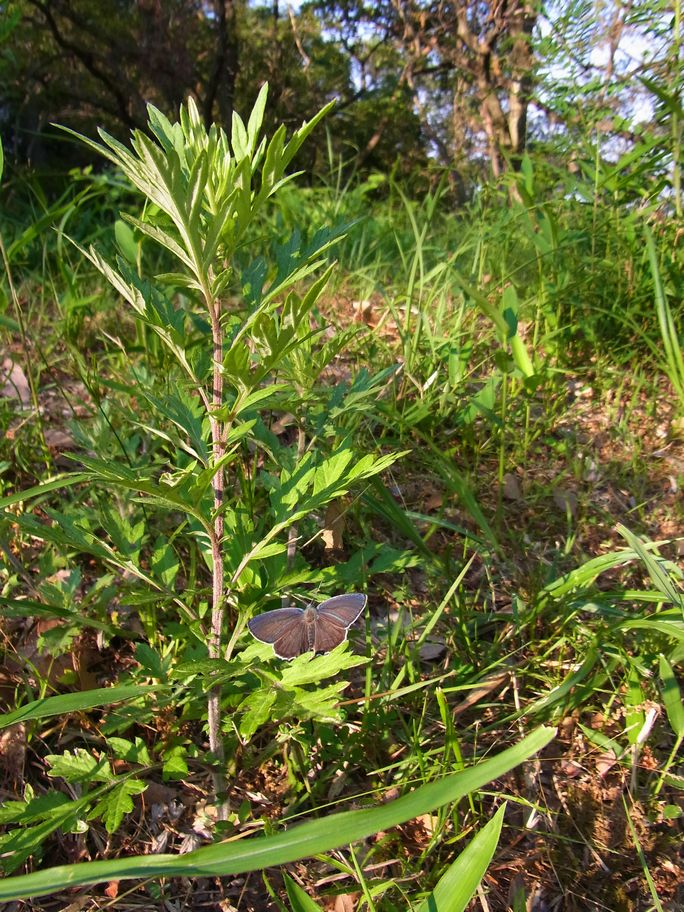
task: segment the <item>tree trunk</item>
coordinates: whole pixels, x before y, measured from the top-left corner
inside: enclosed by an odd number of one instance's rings
[[[214,120],[214,103],[218,108],[220,122],[230,135],[235,96],[236,83],[239,70],[239,44],[237,28],[237,0],[215,0],[216,30],[216,53],[213,70],[208,84],[203,107],[205,124],[208,130]]]

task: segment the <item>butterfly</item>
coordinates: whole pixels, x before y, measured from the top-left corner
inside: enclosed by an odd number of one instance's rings
[[[249,630],[258,641],[273,645],[275,655],[282,659],[291,659],[306,652],[327,653],[344,641],[350,627],[358,618],[366,605],[367,596],[356,593],[348,593],[329,598],[317,606],[311,605],[304,609],[294,607],[275,609],[256,616],[248,622]]]

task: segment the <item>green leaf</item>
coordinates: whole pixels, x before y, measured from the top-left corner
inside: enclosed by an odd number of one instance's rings
[[[327,654],[315,655],[310,652],[305,653],[283,666],[280,685],[286,689],[290,689],[312,683],[318,683],[326,678],[335,676],[342,671],[367,663],[369,659],[356,655],[349,650],[349,644],[344,642]]]
[[[71,802],[67,795],[57,791],[52,791],[35,798],[22,801],[5,801],[0,808],[0,824],[19,823],[25,824],[42,819],[47,819],[53,816]]]
[[[247,127],[247,133],[250,150],[253,152],[256,148],[259,133],[263,122],[263,118],[268,95],[268,83],[264,82],[260,90],[250,115]]]
[[[602,732],[592,729],[580,723],[580,727],[589,741],[603,751],[608,752],[612,751],[617,758],[623,755],[623,749],[619,743]]]
[[[4,902],[48,894],[78,885],[92,884],[111,879],[123,880],[175,876],[229,876],[292,862],[335,849],[400,824],[457,800],[503,775],[544,748],[555,737],[555,729],[541,727],[514,746],[472,767],[419,787],[398,799],[362,810],[347,811],[304,823],[277,834],[215,844],[181,856],[156,854],[59,866],[0,880],[0,901]]]
[[[165,587],[169,590],[173,588],[180,566],[180,561],[175,551],[164,535],[160,535],[155,541],[150,563],[151,569],[154,575],[160,579]]]
[[[495,815],[461,853],[457,859],[441,878],[431,895],[420,906],[418,912],[463,912],[483,878],[497,847],[506,808],[504,803]]]
[[[524,709],[525,715],[532,715],[546,710],[568,697],[570,693],[592,670],[601,656],[597,647],[591,647],[587,652],[584,660],[578,668],[567,676],[561,684],[554,688],[547,694]]]
[[[276,396],[276,394],[282,390],[287,389],[289,385],[284,383],[273,383],[259,389],[254,390],[244,397],[240,396],[231,410],[236,416],[258,405],[263,409],[268,401]]]
[[[67,802],[55,807],[51,813],[45,815],[45,819],[36,825],[28,827],[15,827],[7,833],[0,836],[0,865],[4,871],[9,872],[13,870],[32,854],[36,852],[51,833],[60,828],[67,833],[75,825],[82,813],[86,808],[90,798],[86,797]]]
[[[135,648],[135,657],[142,667],[150,676],[159,680],[165,680],[166,676],[162,658],[158,651],[154,649],[146,643],[140,641]]]
[[[161,686],[144,686],[136,685],[119,685],[114,687],[94,689],[86,692],[61,695],[40,699],[29,703],[10,713],[0,716],[0,730],[8,727],[19,722],[23,722],[76,712],[138,698],[145,693],[152,691],[159,690]]]
[[[126,779],[113,788],[93,809],[88,815],[89,818],[102,817],[107,832],[112,834],[117,831],[125,815],[131,812],[134,807],[132,796],[140,794],[147,788],[146,783],[133,779]]]
[[[290,711],[295,717],[304,718],[310,717],[325,720],[337,720],[341,718],[341,711],[339,704],[342,691],[346,688],[347,682],[343,680],[324,687],[319,687],[309,690],[305,690],[301,688],[294,688],[293,694],[294,698],[293,706]]]
[[[163,776],[164,780],[178,780],[184,778],[188,773],[188,767],[186,759],[187,753],[187,749],[182,745],[174,745],[165,751],[163,755]]]
[[[128,740],[120,737],[112,736],[107,739],[107,744],[112,751],[115,757],[133,763],[145,766],[151,765],[151,759],[147,747],[140,737],[136,737],[134,743]]]
[[[674,617],[668,612],[662,612],[655,615],[639,619],[629,620],[624,621],[619,625],[619,629],[624,630],[641,630],[658,631],[670,637],[684,641],[684,624],[681,618],[681,613],[678,612],[678,616]],[[658,594],[662,600],[662,595]]]
[[[89,618],[61,606],[48,602],[39,602],[29,599],[16,599],[0,596],[0,603],[5,617],[34,617],[59,618],[78,628],[89,627],[106,632],[111,636],[130,636],[130,632],[128,633],[121,628],[97,619]]]
[[[613,568],[632,561],[639,556],[632,548],[628,548],[604,554],[590,560],[548,584],[541,591],[541,597],[550,596],[555,599],[559,599],[576,589],[584,588],[590,585],[599,575]],[[655,547],[655,543],[649,543],[644,547],[649,548]]]
[[[136,265],[138,254],[138,245],[136,242],[134,233],[129,226],[121,219],[117,219],[114,226],[114,232],[117,245],[124,258],[132,265]]]
[[[269,543],[261,542],[251,550],[251,560],[262,560],[283,553],[287,550],[287,543],[283,542],[275,542]]]
[[[47,755],[45,759],[50,767],[48,774],[51,778],[61,778],[68,782],[78,782],[85,783],[95,781],[107,782],[113,780],[113,774],[107,760],[103,759],[99,760],[83,748],[75,748],[73,752],[68,751],[60,755]]]
[[[662,682],[661,692],[668,719],[677,738],[684,738],[684,706],[681,693],[673,669],[665,656],[661,655],[659,659],[659,671]]]
[[[245,740],[249,740],[261,726],[269,720],[270,712],[276,700],[277,694],[274,688],[260,688],[248,696],[240,705],[240,709],[245,713],[239,725],[240,736]]]
[[[664,568],[664,561],[660,556],[649,553],[641,540],[623,525],[619,523],[616,528],[645,565],[648,573],[657,589],[663,594],[664,598],[676,606],[684,610],[684,595],[675,585],[671,577]]]
[[[0,508],[23,502],[30,499],[46,494],[54,490],[64,488],[90,480],[90,476],[86,473],[78,473],[59,476],[52,480],[36,486],[18,492],[0,499]],[[12,516],[13,520],[17,517]]]
[[[95,479],[104,484],[119,486],[131,491],[148,495],[142,500],[162,506],[177,509],[194,517],[206,528],[207,520],[197,506],[187,502],[182,493],[173,486],[164,482],[156,483],[146,480],[127,467],[97,459],[81,456],[80,460],[90,471],[90,479]]]
[[[321,907],[313,901],[303,889],[285,872],[284,879],[288,899],[291,907],[291,912],[322,912]]]

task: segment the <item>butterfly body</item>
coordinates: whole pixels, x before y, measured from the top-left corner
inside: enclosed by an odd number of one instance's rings
[[[349,627],[356,621],[366,605],[366,595],[351,593],[330,598],[318,606],[310,605],[306,609],[294,608],[281,608],[258,615],[248,622],[249,630],[257,640],[273,645],[276,656],[285,659],[291,659],[306,652],[323,653],[329,652],[346,639]]]

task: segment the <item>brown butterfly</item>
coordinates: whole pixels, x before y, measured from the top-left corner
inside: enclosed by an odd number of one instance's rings
[[[319,606],[311,605],[305,609],[295,607],[275,609],[252,618],[248,623],[249,630],[257,640],[273,645],[275,656],[284,659],[291,659],[306,652],[327,653],[345,640],[350,626],[358,619],[366,604],[367,598],[364,594],[350,593],[336,596],[324,601]]]

